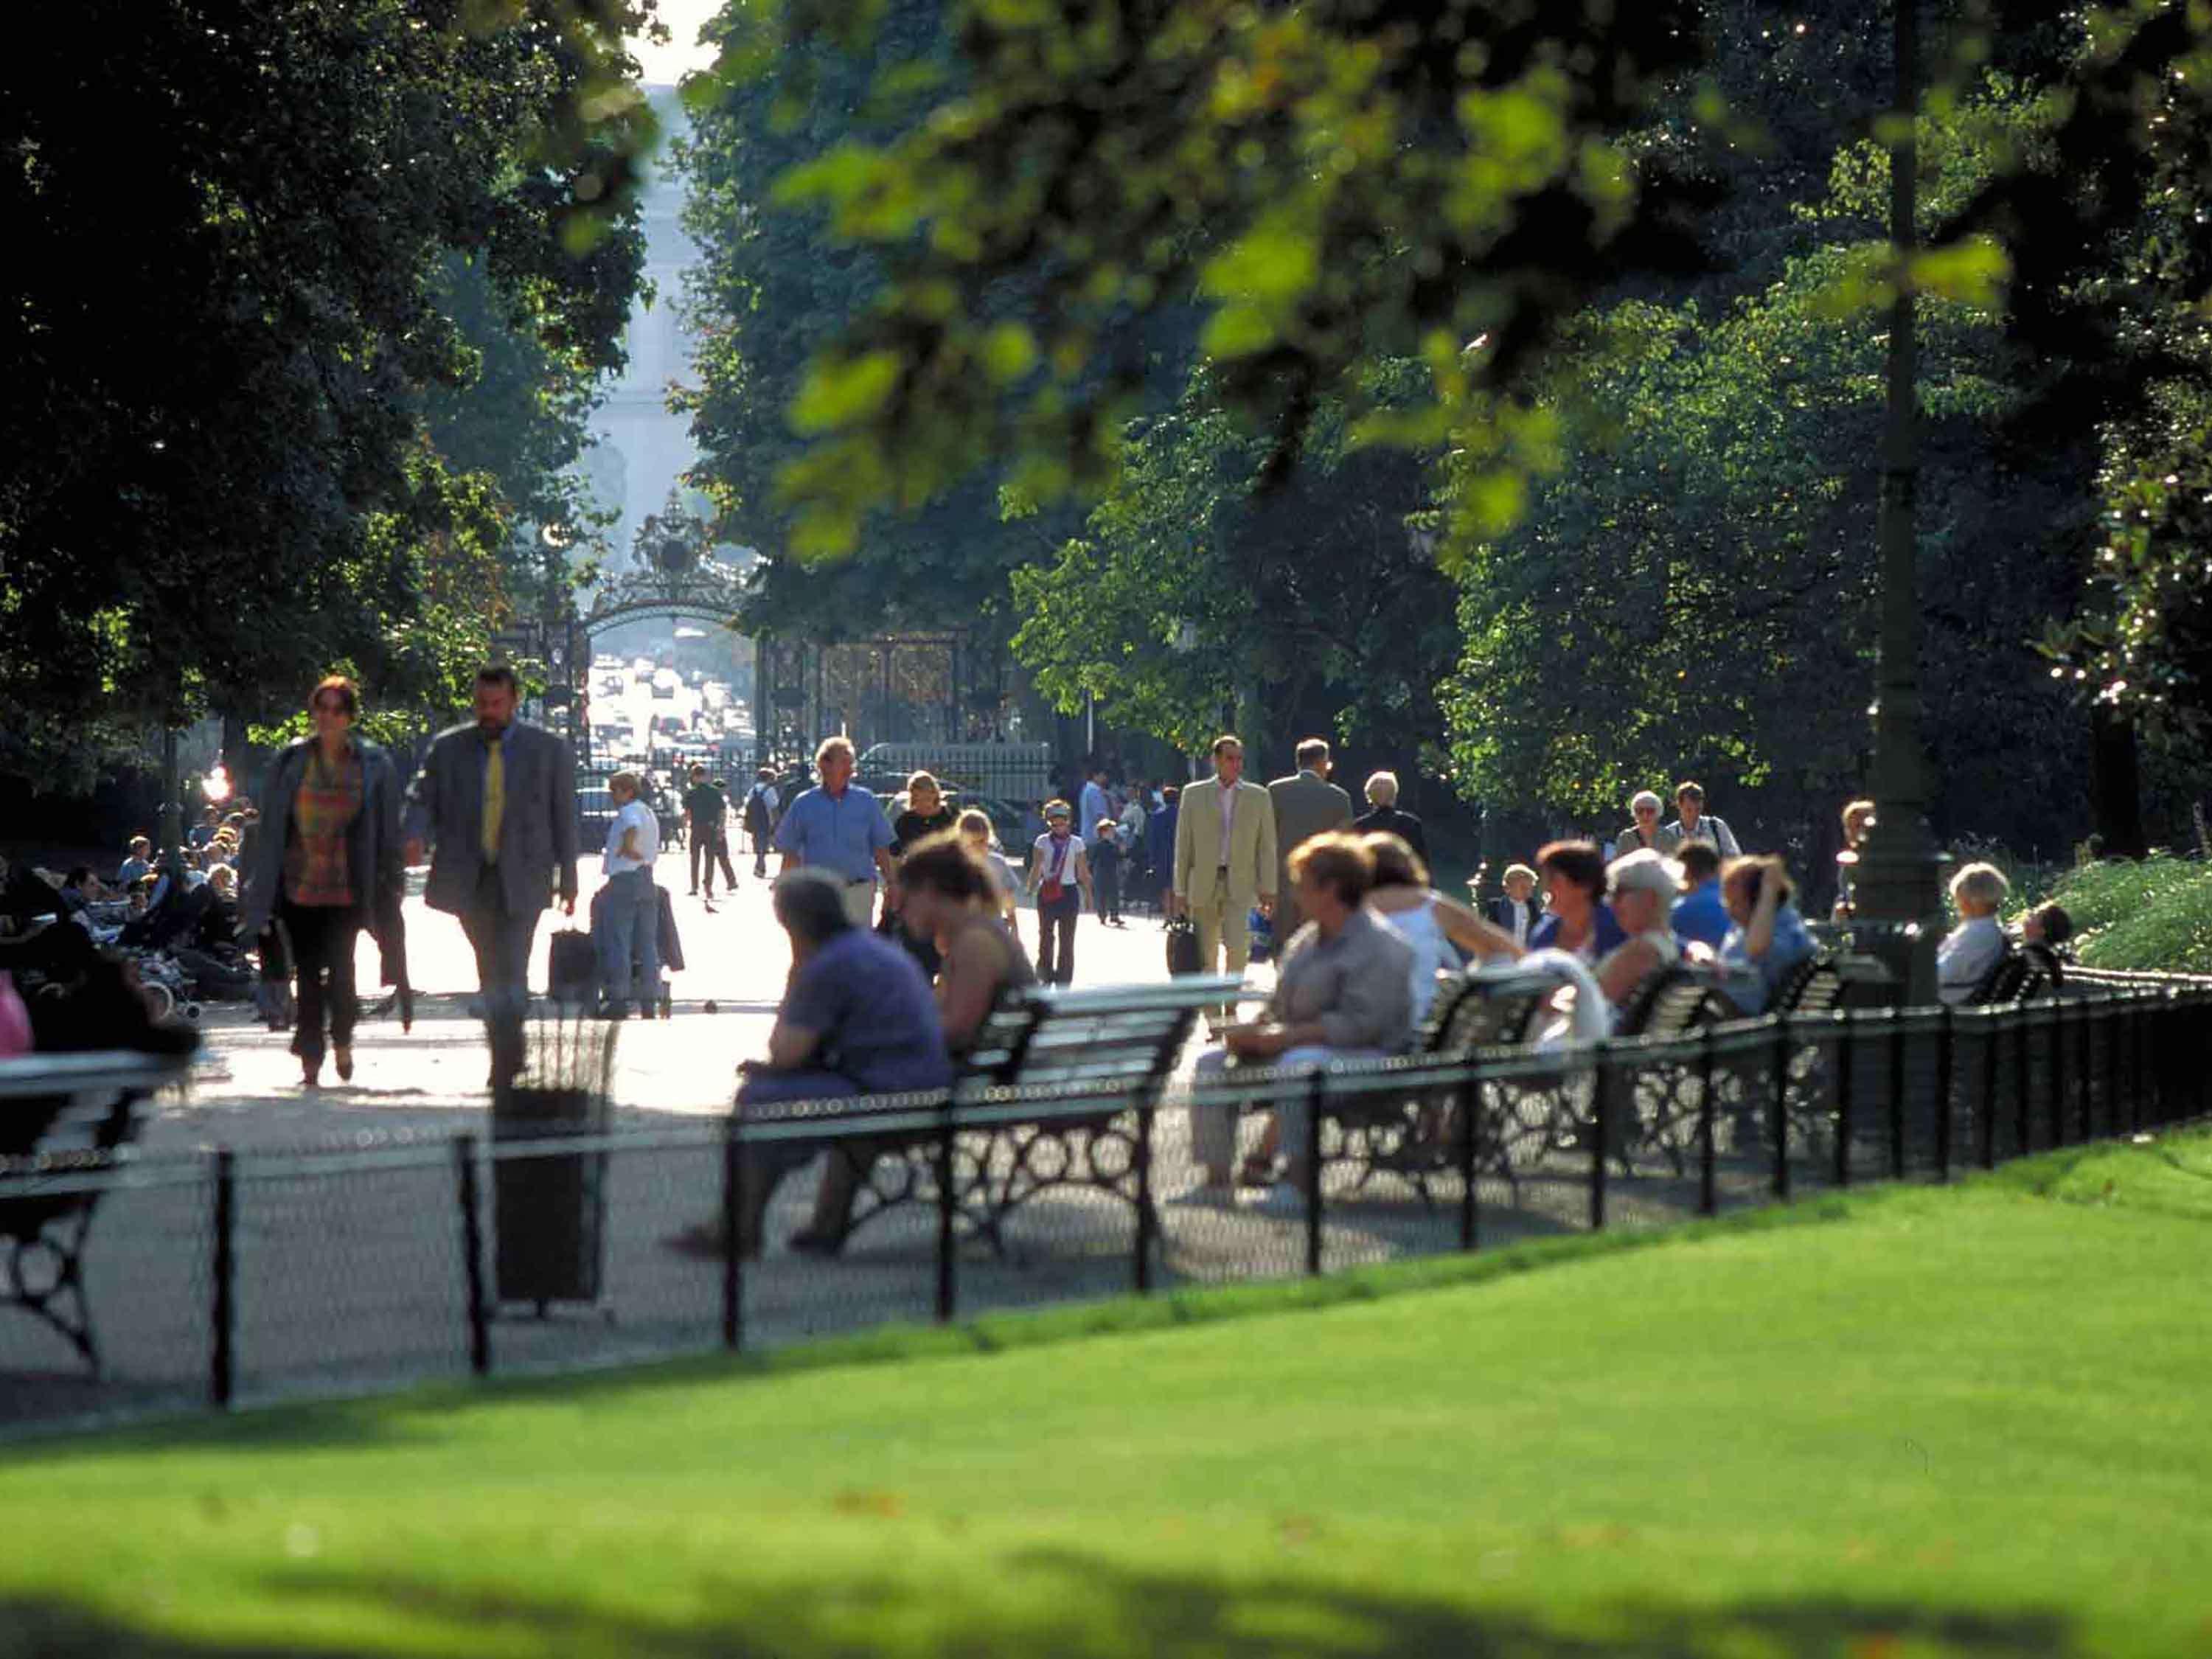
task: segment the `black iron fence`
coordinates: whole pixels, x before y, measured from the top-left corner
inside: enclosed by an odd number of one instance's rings
[[[2055,1146],[2150,1130],[2212,1111],[2212,981],[2081,974],[2065,998],[2011,1006],[1873,1012],[1734,1022],[1677,1041],[1626,1040],[1565,1050],[1503,1048],[1291,1073],[1241,1070],[1178,1085],[1152,1103],[1114,1091],[1000,1090],[951,1109],[938,1097],[826,1103],[770,1123],[680,1119],[542,1139],[394,1137],[312,1152],[85,1155],[0,1161],[0,1218],[78,1211],[87,1233],[70,1286],[41,1283],[39,1252],[18,1253],[0,1310],[0,1424],[18,1428],[390,1388],[441,1376],[568,1370],[712,1350],[765,1348],[878,1326],[1194,1284],[1282,1278],[1595,1229],[1649,1226],[1874,1181],[1938,1180]],[[1240,1115],[1239,1164],[1266,1160],[1271,1121],[1284,1127],[1275,1184],[1221,1195],[1201,1184],[1190,1125],[1206,1111]],[[823,1256],[787,1244],[813,1213],[821,1169],[842,1154],[866,1170],[842,1252]],[[778,1149],[813,1159],[778,1189],[757,1256],[740,1249],[749,1169]],[[73,1291],[88,1314],[92,1364],[32,1304]]]

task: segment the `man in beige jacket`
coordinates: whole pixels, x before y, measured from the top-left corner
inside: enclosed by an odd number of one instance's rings
[[[1188,915],[1197,926],[1201,972],[1218,973],[1224,951],[1226,972],[1241,973],[1249,963],[1248,911],[1255,902],[1272,913],[1277,893],[1278,848],[1273,809],[1267,789],[1242,781],[1244,751],[1239,738],[1224,734],[1212,745],[1215,778],[1191,783],[1182,792],[1169,902],[1171,915]]]
[[[1273,805],[1281,881],[1279,890],[1285,896],[1276,926],[1279,957],[1304,921],[1287,870],[1289,855],[1302,843],[1317,835],[1349,828],[1354,821],[1351,801],[1346,791],[1328,781],[1332,763],[1330,749],[1326,740],[1315,737],[1302,740],[1294,750],[1297,772],[1267,786]]]

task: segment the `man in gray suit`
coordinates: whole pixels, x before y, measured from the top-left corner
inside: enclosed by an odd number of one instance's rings
[[[1288,869],[1288,858],[1299,844],[1316,835],[1351,827],[1354,816],[1347,792],[1327,781],[1331,768],[1330,745],[1320,738],[1310,738],[1298,743],[1294,754],[1298,769],[1295,775],[1272,781],[1267,787],[1273,805],[1279,872],[1276,887],[1279,896],[1276,936],[1279,953],[1304,922]]]
[[[494,666],[479,671],[474,688],[475,719],[436,737],[409,793],[405,854],[410,866],[422,864],[426,840],[435,847],[424,898],[430,908],[459,916],[476,955],[483,1002],[491,1033],[494,1087],[509,1080],[520,1067],[526,971],[538,920],[556,887],[564,914],[574,915],[578,890],[578,833],[574,757],[566,740],[515,718],[520,690],[512,668]]]

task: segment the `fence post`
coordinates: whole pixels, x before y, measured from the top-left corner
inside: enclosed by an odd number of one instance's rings
[[[1942,1006],[1937,1037],[1936,1144],[1938,1182],[1947,1183],[1951,1179],[1955,1025],[1954,1005],[1945,1004]]]
[[[213,1207],[213,1237],[210,1381],[211,1402],[218,1408],[227,1408],[233,1400],[234,1382],[236,1310],[235,1291],[235,1187],[233,1151],[223,1147],[212,1156]]]
[[[2033,1074],[2030,1066],[2029,1017],[2024,1008],[2015,1006],[2007,1016],[2012,1025],[2015,1064],[2016,1157],[2026,1157],[2032,1152]]]
[[[2193,1117],[2203,1117],[2209,1106],[2212,1106],[2212,1066],[2191,1066],[2197,1075],[2197,1103],[2190,1111]],[[2203,1014],[2205,1010],[2203,994],[2197,994],[2197,1011]],[[2184,1026],[2185,1031],[2191,1026]]]
[[[1475,1151],[1477,1117],[1482,1103],[1479,1066],[1472,1049],[1462,1060],[1464,1069],[1460,1106],[1461,1130],[1456,1148],[1462,1185],[1460,1220],[1460,1243],[1462,1249],[1470,1251],[1479,1249]]]
[[[2066,1145],[2067,1123],[2066,1100],[2068,1080],[2064,1005],[2053,1001],[2050,1006],[2051,1054],[2051,1126],[2053,1147],[2062,1147]]]
[[[1888,1133],[1892,1177],[1901,1181],[1905,1176],[1905,1155],[1904,1098],[1905,1076],[1905,1037],[1901,1015],[1894,1009],[1889,1011],[1888,1081]]]
[[[2103,1022],[2097,1018],[2097,1008],[2084,1002],[2077,1024],[2079,1039],[2074,1045],[2080,1098],[2079,1111],[2079,1139],[2085,1143],[2095,1137],[2094,1109],[2097,1077],[2096,1050],[2099,1030]]]
[[[1836,1146],[1834,1160],[1836,1185],[1847,1188],[1851,1180],[1850,1142],[1853,1131],[1852,1108],[1854,1093],[1858,1022],[1856,1017],[1846,1010],[1831,1017],[1838,1022],[1840,1033],[1838,1056],[1838,1089],[1835,1127]]]
[[[1771,1106],[1771,1128],[1774,1142],[1773,1193],[1778,1200],[1787,1201],[1790,1195],[1788,1139],[1787,1093],[1789,1082],[1790,1034],[1788,1016],[1778,1012],[1774,1016],[1773,1082]]]
[[[1698,1139],[1700,1168],[1699,1212],[1709,1217],[1717,1213],[1717,1161],[1715,1141],[1715,1106],[1713,1092],[1715,1029],[1709,1024],[1700,1029]]]
[[[1322,1272],[1322,1116],[1326,1091],[1326,1071],[1318,1066],[1313,1070],[1309,1086],[1309,1107],[1304,1151],[1306,1169],[1305,1267],[1309,1276],[1317,1276]]]
[[[1981,1166],[1985,1170],[1995,1169],[1994,1117],[1996,1108],[1998,1047],[1998,1029],[1995,1017],[1985,1012],[1977,1017],[1983,1033],[1983,1060],[1980,1102],[1976,1112],[1976,1131]]]
[[[476,1138],[465,1133],[453,1138],[466,1291],[466,1304],[471,1370],[477,1376],[488,1375],[490,1368],[488,1304],[484,1279]]]
[[[2130,992],[2128,1000],[2127,1031],[2130,1054],[2129,1125],[2130,1131],[2140,1132],[2143,1127],[2146,1106],[2145,1095],[2149,1086],[2146,1063],[2145,1036],[2148,1024],[2140,992]]]
[[[1133,1264],[1133,1286],[1140,1295],[1152,1290],[1152,1257],[1155,1244],[1157,1222],[1152,1188],[1152,1154],[1156,1106],[1149,1097],[1137,1107],[1136,1141],[1133,1150],[1133,1170],[1136,1184],[1135,1258]]]
[[[1589,1198],[1589,1221],[1592,1231],[1602,1231],[1606,1224],[1606,1152],[1609,1139],[1612,1073],[1607,1063],[1609,1045],[1601,1042],[1593,1049],[1593,1094],[1592,1157]]]
[[[937,1152],[939,1196],[935,1318],[940,1322],[949,1322],[955,1316],[957,1295],[955,1258],[955,1226],[957,1203],[955,1187],[955,1133],[952,1105],[949,1097],[941,1109],[939,1137]]]
[[[721,1230],[723,1246],[721,1295],[722,1340],[725,1347],[734,1352],[742,1347],[742,1277],[743,1243],[741,1237],[744,1177],[743,1119],[734,1113],[726,1121],[723,1145]]]

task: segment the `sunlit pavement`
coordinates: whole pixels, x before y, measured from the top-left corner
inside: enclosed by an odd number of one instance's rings
[[[364,1018],[356,1034],[355,1079],[342,1085],[326,1058],[319,1089],[304,1090],[288,1033],[271,1033],[254,1020],[249,1004],[208,1004],[203,1018],[209,1044],[189,1097],[165,1104],[143,1139],[152,1148],[322,1143],[407,1130],[452,1131],[459,1115],[483,1110],[488,1061],[481,1024],[466,1012],[475,987],[474,960],[456,920],[406,901],[410,975],[417,994],[413,1031],[403,1034],[396,1015]],[[787,941],[770,915],[767,881],[752,878],[750,857],[737,861],[741,879],[734,894],[718,892],[712,908],[688,891],[688,854],[678,850],[660,859],[656,878],[672,895],[687,967],[671,977],[672,1018],[624,1022],[617,1050],[614,1099],[624,1111],[708,1115],[728,1109],[738,1061],[763,1054],[789,963]],[[1157,981],[1165,974],[1164,938],[1158,916],[1147,910],[1115,929],[1087,915],[1078,926],[1077,985]],[[543,992],[550,939],[556,929],[579,925],[599,878],[595,857],[584,866],[585,901],[574,922],[550,910],[538,930],[528,982]],[[366,1008],[380,1000],[378,951],[364,937],[357,969]],[[1034,951],[1037,935],[1032,911],[1021,915],[1024,942]]]

